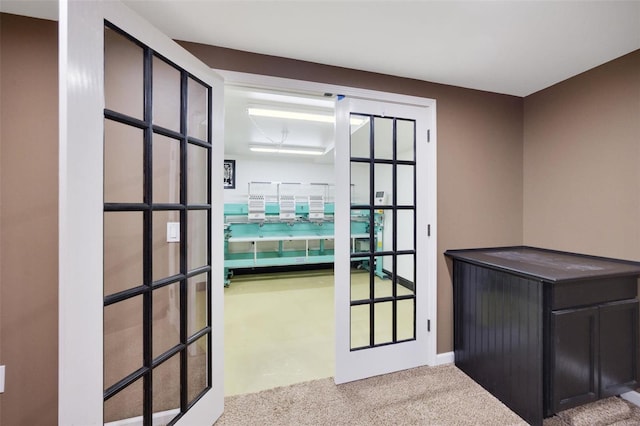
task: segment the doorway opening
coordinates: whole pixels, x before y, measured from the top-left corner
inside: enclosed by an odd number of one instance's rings
[[[225,396],[241,394],[333,376],[335,367],[334,354],[334,241],[335,171],[334,167],[335,125],[335,96],[316,92],[295,92],[227,85],[225,92],[225,174],[224,178],[225,278]]]
[[[264,271],[259,267],[299,268],[306,272],[324,262],[335,263],[335,272],[326,288],[325,314],[298,334],[284,334],[283,340],[311,349],[311,355],[297,356],[262,329],[267,315],[252,317],[253,325],[242,322],[237,333],[225,326],[226,390],[228,395],[332,376],[337,383],[434,363],[436,350],[436,201],[435,100],[273,78],[225,73],[226,85],[225,162],[229,167],[225,180],[225,275],[231,289],[238,278],[233,268]],[[247,173],[258,172],[258,177],[241,179],[240,154],[232,154],[237,149],[260,154],[261,160],[289,155],[277,165],[278,173],[294,173],[275,180],[264,178],[270,174],[256,163]],[[292,137],[289,125],[282,123],[286,119],[296,123],[306,121],[325,123],[335,132],[315,144]],[[321,305],[316,300],[287,302],[276,311],[285,318],[284,323],[295,326]],[[228,104],[234,104],[235,91],[244,91],[240,109],[250,123],[243,128],[252,130],[259,140],[235,130]],[[314,168],[314,162],[299,159],[327,156],[334,159],[332,177],[325,179],[305,179]],[[230,373],[240,369],[251,382],[257,377],[274,379],[272,383],[241,391],[232,389],[240,381]],[[265,358],[247,348],[260,340],[268,352],[276,353],[271,372],[249,372],[259,364],[269,365]],[[314,376],[300,361],[313,360],[322,350],[330,361],[322,373]],[[231,335],[241,338],[236,345],[248,358],[232,367]],[[269,134],[256,118],[278,120]],[[325,92],[348,93],[331,100],[335,108],[325,103],[326,112],[317,110],[331,97]],[[308,289],[314,280],[304,276],[301,284],[292,285],[297,290]],[[240,205],[226,205],[240,186],[247,188],[236,200]],[[260,307],[259,312],[270,305],[268,296],[254,296]],[[281,301],[287,292],[282,288],[266,292]],[[256,282],[254,288],[267,289],[261,284],[283,278],[278,276]],[[241,310],[225,299],[226,312]],[[306,98],[295,106],[284,102],[297,97]],[[316,347],[304,342],[309,338],[324,341]],[[246,327],[258,330],[259,336],[251,336]],[[330,330],[319,339],[321,329]],[[282,331],[285,327],[279,324],[274,330]]]

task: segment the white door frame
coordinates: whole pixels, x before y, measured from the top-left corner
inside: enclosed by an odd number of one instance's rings
[[[188,68],[191,73],[214,88],[213,117],[223,117],[223,80],[196,58],[118,1],[102,1],[60,0],[59,9],[59,350],[58,422],[62,425],[103,425],[103,143],[104,95],[103,48],[104,20],[107,19],[159,53]],[[223,211],[221,203],[214,202],[212,208],[212,313],[213,388],[181,418],[178,424],[204,424],[223,412]],[[212,200],[222,200],[223,121],[212,119],[213,129]]]
[[[215,69],[218,74],[222,75],[225,81],[225,85],[251,87],[283,91],[326,93],[338,94],[353,98],[422,107],[427,108],[430,136],[430,155],[425,159],[421,159],[420,167],[425,171],[422,177],[427,178],[426,193],[424,197],[428,202],[421,202],[420,214],[427,216],[427,222],[430,226],[430,236],[426,242],[427,258],[418,260],[426,263],[427,271],[426,300],[426,318],[416,318],[416,327],[427,328],[427,320],[430,320],[430,331],[427,336],[427,353],[425,359],[427,365],[436,365],[437,347],[437,137],[436,100],[387,92],[356,88],[325,83],[313,82],[231,71]],[[425,237],[427,230],[417,229],[418,239]],[[339,324],[335,324],[337,340]],[[336,313],[340,312],[340,307],[336,306]],[[337,182],[346,177],[338,177]]]

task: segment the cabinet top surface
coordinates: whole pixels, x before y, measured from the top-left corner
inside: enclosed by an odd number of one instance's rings
[[[454,259],[465,261],[484,266],[495,268],[552,282],[571,281],[585,279],[640,275],[640,262],[634,262],[593,256],[528,247],[518,246],[520,247],[509,247],[474,249],[458,250],[448,250],[445,255]]]

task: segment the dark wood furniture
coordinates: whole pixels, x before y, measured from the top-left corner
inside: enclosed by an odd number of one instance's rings
[[[531,425],[542,425],[543,418],[562,410],[636,389],[639,382],[639,337],[638,278],[640,274],[640,263],[527,247],[505,247],[484,249],[450,250],[445,253],[453,262],[454,310],[454,345],[456,366],[494,395]]]

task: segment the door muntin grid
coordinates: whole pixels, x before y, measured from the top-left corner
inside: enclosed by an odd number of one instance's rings
[[[350,117],[351,127],[350,144],[351,208],[351,229],[352,233],[350,295],[351,351],[399,343],[416,339],[415,315],[416,311],[416,187],[415,120],[352,113]]]
[[[211,248],[211,156],[212,130],[210,114],[212,88],[109,23],[105,22],[105,215],[104,362],[105,367],[104,412],[105,422],[141,416],[145,425],[151,425],[154,413],[171,411],[174,423],[211,388]],[[166,243],[166,222],[179,222],[180,243]]]

